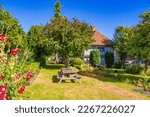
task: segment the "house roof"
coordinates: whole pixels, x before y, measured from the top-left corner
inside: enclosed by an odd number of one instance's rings
[[[95,27],[93,27],[94,35],[93,36],[94,42],[90,45],[94,45],[107,46],[111,46],[113,43],[113,41],[109,39],[99,32],[97,31]]]

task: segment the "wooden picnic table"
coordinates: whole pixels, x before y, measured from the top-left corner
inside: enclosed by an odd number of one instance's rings
[[[59,84],[60,84],[62,80],[72,80],[70,81],[74,80],[78,80],[78,82],[80,82],[80,78],[76,72],[69,68],[62,68],[59,74],[57,74],[57,79],[59,80]]]
[[[76,73],[76,72],[69,68],[62,68],[61,70],[62,74],[68,76]]]

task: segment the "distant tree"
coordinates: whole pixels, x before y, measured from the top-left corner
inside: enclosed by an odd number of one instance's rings
[[[129,37],[130,39],[129,33],[131,29],[127,27],[122,26],[118,26],[115,30],[114,39],[114,46],[115,50],[119,56],[120,58],[120,60],[123,66],[124,66],[126,57],[127,57],[128,49],[128,43]]]
[[[69,21],[67,17],[61,16],[60,11],[61,5],[57,2],[59,2],[58,0],[55,4],[55,9],[54,7],[55,14],[50,23],[47,24],[44,29],[44,33],[46,37],[45,42],[47,48],[52,49],[50,50],[54,53],[57,53],[62,56],[64,62],[66,67],[68,67],[69,63],[68,58],[71,56],[78,56],[82,54],[84,50],[86,50],[89,46],[89,45],[92,41],[92,37],[93,33],[92,31],[92,27],[88,25],[88,24],[84,22],[80,22],[80,21],[74,18],[72,21]],[[56,8],[57,7],[59,8]]]
[[[90,52],[90,64],[93,66],[100,64],[100,51],[98,50],[94,50]]]
[[[128,44],[129,48],[128,52],[130,56],[132,56],[138,59],[146,61],[145,62],[145,69],[144,71],[146,72],[148,68],[148,62],[150,59],[150,10],[146,12],[140,16],[142,19],[142,20],[137,26],[133,27],[132,32],[133,30],[133,35],[131,37],[130,43]]]

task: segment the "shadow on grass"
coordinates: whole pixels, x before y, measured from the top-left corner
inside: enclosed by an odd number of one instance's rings
[[[86,76],[87,77],[96,79],[100,81],[107,82],[113,82],[114,83],[121,82],[120,78],[119,77],[114,75],[110,75],[109,73],[101,74],[96,75],[91,73],[92,74],[86,73],[88,74],[81,74],[79,75]]]
[[[45,66],[42,68],[49,70],[59,70],[65,66],[62,64],[49,64]]]
[[[52,83],[58,83],[59,82],[56,75],[53,75],[52,78]]]

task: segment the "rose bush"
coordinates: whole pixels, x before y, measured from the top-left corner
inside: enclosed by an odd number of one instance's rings
[[[9,40],[4,34],[0,34],[0,100],[4,100],[13,99],[23,93],[25,89],[24,83],[32,77],[33,77],[33,73],[30,71],[26,72],[24,68],[25,68],[26,58],[27,60],[27,54],[23,52],[21,53],[20,54],[21,49],[17,48],[16,49],[12,48],[11,50],[7,50],[7,47],[6,47]]]

